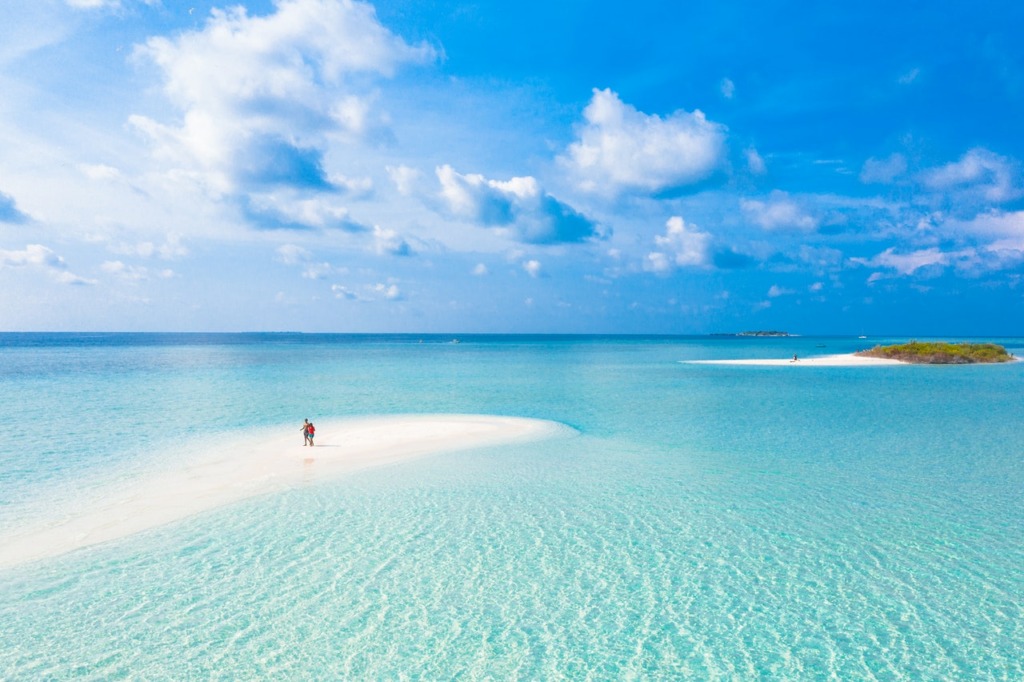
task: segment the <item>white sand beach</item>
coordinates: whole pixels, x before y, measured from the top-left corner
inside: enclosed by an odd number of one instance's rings
[[[777,359],[739,359],[680,361],[686,364],[753,365],[765,366],[784,365],[797,367],[818,366],[848,367],[857,366],[902,365],[909,364],[898,360],[857,356],[853,354],[837,354],[816,356],[800,357],[794,361],[792,357]]]
[[[316,446],[302,446],[301,422],[269,432],[217,436],[221,441],[187,458],[189,464],[103,490],[79,508],[62,510],[59,518],[38,518],[0,537],[0,569],[120,538],[247,498],[308,485],[356,471],[443,452],[540,439],[573,431],[570,427],[550,421],[497,416],[444,414],[391,416],[328,421],[317,420]]]

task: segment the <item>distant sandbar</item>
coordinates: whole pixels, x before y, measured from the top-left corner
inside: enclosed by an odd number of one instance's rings
[[[859,356],[852,354],[829,355],[798,357],[795,361],[792,357],[781,359],[762,358],[758,359],[736,359],[680,361],[689,364],[744,365],[771,366],[781,365],[802,366],[830,366],[834,367],[896,365],[908,364],[897,360]]]

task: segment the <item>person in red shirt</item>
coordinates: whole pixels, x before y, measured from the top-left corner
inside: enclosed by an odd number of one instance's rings
[[[309,446],[314,446],[314,440],[315,428],[312,422],[308,422],[307,437],[309,442]]]

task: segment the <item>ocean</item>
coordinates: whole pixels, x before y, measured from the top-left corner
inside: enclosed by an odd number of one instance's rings
[[[553,420],[572,428],[545,440],[441,453],[244,500],[120,539],[0,570],[0,680],[399,679],[601,680],[730,679],[1024,679],[1024,363],[990,366],[803,367],[689,364],[688,360],[803,357],[847,352],[900,339],[818,338],[248,334],[84,334],[4,333],[0,335],[0,536],[42,516],[69,519],[85,498],[131,486],[140,478],[255,432],[299,430],[303,419],[438,413],[489,414]],[[992,339],[1020,357],[1024,339]]]

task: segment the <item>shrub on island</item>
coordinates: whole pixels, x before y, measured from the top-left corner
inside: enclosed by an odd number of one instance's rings
[[[954,364],[999,363],[1013,360],[1013,356],[1002,346],[994,343],[972,343],[926,342],[910,341],[910,343],[887,346],[878,346],[854,354],[859,356],[892,359],[915,364]]]

